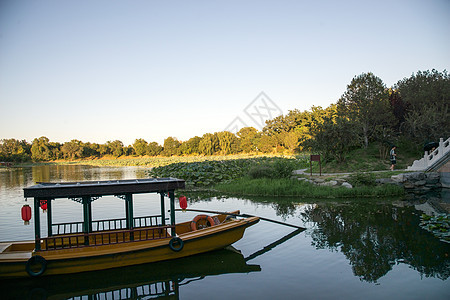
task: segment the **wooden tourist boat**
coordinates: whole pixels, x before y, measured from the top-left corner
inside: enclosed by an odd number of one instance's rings
[[[175,224],[175,200],[174,191],[185,187],[184,180],[172,178],[153,178],[149,179],[67,183],[40,183],[24,189],[24,197],[34,197],[34,211],[35,241],[5,242],[0,243],[0,278],[9,278],[48,275],[67,274],[107,269],[174,259],[220,249],[232,244],[242,238],[245,229],[259,221],[259,217],[238,218],[230,217],[229,213],[211,216],[203,215],[196,216],[193,221]],[[108,220],[92,220],[91,202],[103,196],[111,195],[124,199],[127,218]],[[83,204],[83,222],[52,224],[52,202],[62,198],[73,200]],[[161,215],[133,217],[133,195],[142,193],[160,193]],[[41,237],[41,229],[39,210],[44,203],[47,207],[47,237]],[[170,223],[166,224],[164,199],[168,196],[170,205]],[[239,210],[231,213],[239,215]]]
[[[227,274],[261,272],[261,267],[256,264],[249,264],[239,251],[230,246],[223,249],[178,259],[124,267],[119,270],[113,269],[71,274],[39,277],[28,280],[20,279],[0,280],[0,287],[3,299],[151,299],[160,298],[169,299],[179,299],[181,286],[212,276]]]

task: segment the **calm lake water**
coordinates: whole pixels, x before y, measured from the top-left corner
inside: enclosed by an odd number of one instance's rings
[[[243,238],[228,249],[171,261],[96,272],[83,273],[66,276],[40,278],[36,280],[0,282],[2,299],[150,299],[161,297],[173,299],[194,299],[211,297],[219,299],[450,299],[450,246],[419,227],[419,216],[423,213],[413,205],[403,201],[374,199],[327,201],[317,200],[273,198],[250,199],[222,198],[190,195],[189,208],[226,211],[235,210],[305,227],[308,230],[298,233],[292,228],[263,221],[247,229]],[[111,168],[69,165],[65,166],[38,166],[30,168],[0,169],[0,241],[34,239],[33,218],[30,225],[24,225],[20,215],[20,209],[25,202],[22,189],[37,182],[51,182],[146,178],[146,168]],[[92,202],[93,219],[118,218],[125,217],[124,201],[114,197],[104,197]],[[82,220],[82,208],[78,202],[63,199],[53,202],[54,223]],[[134,217],[159,213],[159,195],[146,194],[134,196]],[[177,221],[190,220],[197,214],[190,212],[178,212]],[[41,232],[46,232],[44,223]],[[26,202],[32,207],[33,201]]]

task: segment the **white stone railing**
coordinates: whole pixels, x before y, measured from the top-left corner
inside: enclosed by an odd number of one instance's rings
[[[406,171],[424,171],[435,164],[435,163],[439,162],[441,158],[445,156],[450,150],[450,138],[443,142],[443,138],[440,138],[439,146],[433,151],[430,153],[426,150],[423,158],[419,160],[415,160],[412,166],[407,167]]]

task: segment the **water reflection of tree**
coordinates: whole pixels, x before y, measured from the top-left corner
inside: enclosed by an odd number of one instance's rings
[[[349,260],[355,275],[368,282],[375,282],[390,271],[395,264],[405,263],[420,272],[422,276],[439,278],[443,280],[448,279],[450,272],[450,262],[448,256],[450,246],[440,241],[418,227],[419,217],[413,213],[413,208],[398,208],[388,204],[363,203],[355,202],[340,204],[327,202],[309,206],[302,214],[303,221],[316,223],[313,229],[308,231],[313,240],[313,245],[318,249],[329,249],[341,251]]]

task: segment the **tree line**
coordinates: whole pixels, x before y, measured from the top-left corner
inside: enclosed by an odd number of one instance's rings
[[[264,153],[297,153],[304,150],[314,151],[323,155],[326,160],[344,161],[347,153],[353,149],[361,147],[365,148],[374,143],[380,147],[380,156],[386,155],[390,146],[400,140],[409,141],[412,146],[417,148],[429,141],[435,141],[442,137],[446,138],[450,136],[450,117],[449,113],[450,93],[450,77],[446,70],[442,72],[433,70],[419,72],[397,82],[393,87],[388,88],[380,78],[369,72],[354,77],[341,97],[327,108],[312,106],[310,110],[302,111],[295,109],[268,121],[261,131],[251,127],[242,128],[236,134],[226,131],[211,133],[193,137],[186,141],[180,141],[174,137],[167,137],[162,145],[137,138],[132,145],[126,146],[119,140],[111,141],[101,144],[73,140],[64,143],[52,142],[46,137],[35,138],[31,143],[24,140],[4,139],[0,140],[0,161],[24,162],[29,161],[47,161],[63,159],[70,160],[74,159],[128,156],[218,155],[259,152]]]

